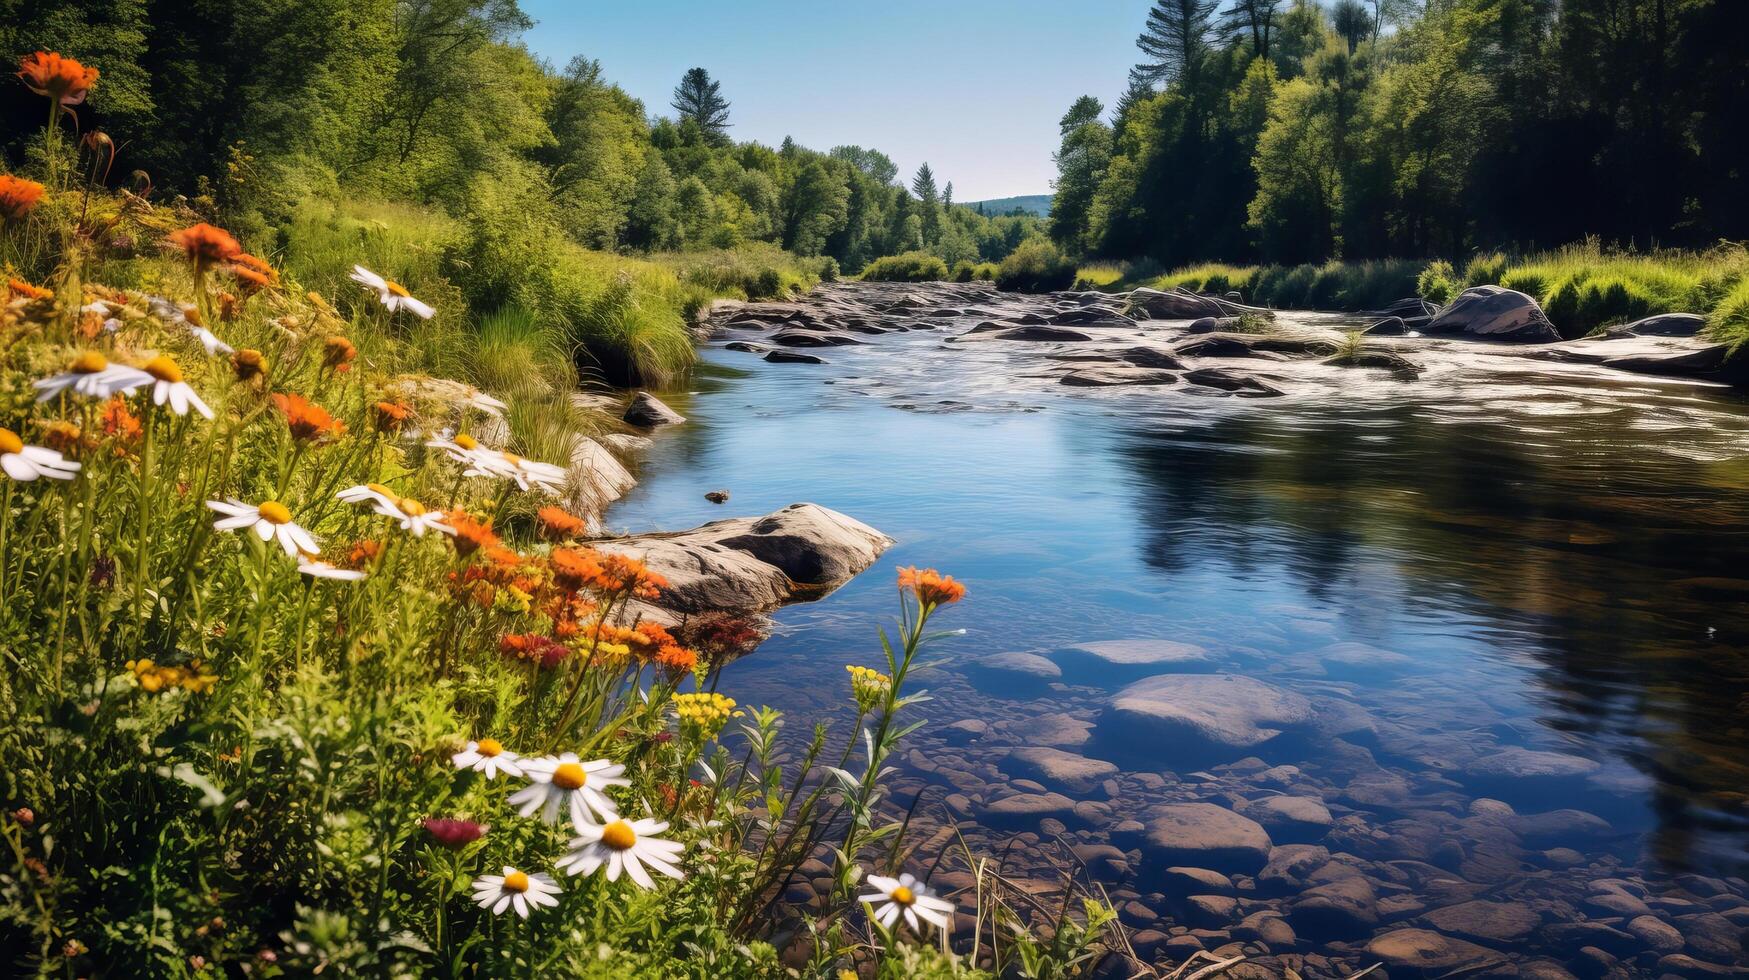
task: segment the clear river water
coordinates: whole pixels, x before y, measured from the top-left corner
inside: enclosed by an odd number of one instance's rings
[[[1366,867],[1380,906],[1359,925],[1294,914],[1292,894],[1272,904],[1301,929],[1296,945],[1360,967],[1367,937],[1403,925],[1423,926],[1568,966],[1605,934],[1550,934],[1552,926],[1596,921],[1623,935],[1632,916],[1587,903],[1623,879],[1666,920],[1745,908],[1705,892],[1742,893],[1749,797],[1749,400],[1731,391],[1644,380],[1584,384],[1534,373],[1493,379],[1455,372],[1408,384],[1373,373],[1268,399],[1197,397],[1181,388],[1073,389],[995,345],[947,345],[950,329],[888,334],[824,351],[825,365],[772,363],[712,343],[685,389],[662,396],[689,421],[657,432],[636,488],[606,516],[613,530],[676,528],[809,500],[858,518],[897,540],[877,565],[828,597],[778,611],[775,636],[724,672],[722,691],[791,711],[798,739],[815,717],[849,723],[846,663],[880,663],[874,628],[894,615],[896,568],[933,565],[968,584],[969,597],[940,620],[966,633],[934,648],[943,663],[917,676],[933,695],[906,777],[973,802],[967,816],[1020,789],[1002,761],[1009,748],[1039,743],[1119,761],[1123,776],[1092,793],[1116,820],[1143,821],[1168,800],[1213,799],[1228,807],[1278,792],[1319,798],[1336,824],[1321,846]],[[1197,768],[1150,761],[1148,744],[1100,752],[1097,727],[1113,691],[1066,671],[1058,683],[1029,688],[972,669],[982,656],[1135,639],[1170,640],[1207,650],[1213,671],[1255,677],[1354,721],[1337,742]],[[1120,876],[1107,887],[1140,903],[1125,918],[1181,936],[1190,924],[1208,947],[1245,933],[1206,909],[1187,911],[1170,885]],[[1477,898],[1530,906],[1540,927],[1489,937],[1485,928],[1422,918],[1441,906]],[[1578,808],[1606,823],[1489,835],[1479,817],[1494,798],[1523,814]],[[1577,760],[1571,769],[1489,765],[1512,748]],[[989,727],[972,743],[929,734],[969,718]],[[1074,840],[1126,843],[1121,834],[1064,821]],[[1648,968],[1665,950],[1624,943],[1614,954]],[[1257,886],[1256,868],[1234,872],[1241,901]],[[930,771],[951,761],[974,776],[955,780]],[[726,508],[703,499],[718,487],[733,493]],[[1440,886],[1435,868],[1471,888]]]

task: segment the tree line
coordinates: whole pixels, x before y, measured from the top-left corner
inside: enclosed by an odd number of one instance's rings
[[[732,140],[731,102],[705,68],[693,68],[678,82],[668,114],[657,115],[605,77],[599,62],[580,55],[559,69],[534,57],[518,39],[533,23],[514,0],[75,0],[57,4],[1,4],[0,44],[15,54],[44,47],[102,65],[103,81],[79,112],[83,129],[102,128],[122,150],[111,179],[162,194],[181,193],[243,230],[280,225],[303,199],[361,194],[433,205],[472,222],[550,222],[586,248],[617,251],[682,250],[769,241],[802,256],[830,256],[852,271],[880,255],[923,249],[952,262],[1000,259],[1040,227],[1036,218],[984,216],[952,203],[952,190],[923,165],[906,187],[886,154],[856,145],[813,151],[786,138],[779,147]],[[7,154],[16,161],[28,153],[38,107],[19,90],[6,96]]]
[[[1287,263],[1400,256],[1457,258],[1476,249],[1532,249],[1592,238],[1625,246],[1704,246],[1749,235],[1749,182],[1741,164],[1749,147],[1749,7],[1738,0],[1173,0],[1154,0],[1137,43],[1143,56],[1110,113],[1091,95],[1077,100],[1062,117],[1050,235],[1069,252],[1117,258],[1148,257],[1170,266],[1205,260]]]

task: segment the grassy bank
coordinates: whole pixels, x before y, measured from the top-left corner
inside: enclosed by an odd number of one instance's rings
[[[1239,266],[1209,263],[1163,273],[1147,264],[1099,263],[1083,266],[1077,280],[1083,288],[1119,290],[1143,286],[1214,293],[1239,292],[1246,302],[1275,307],[1351,311],[1381,308],[1398,299],[1416,295],[1444,305],[1466,288],[1479,285],[1500,285],[1535,297],[1565,336],[1581,336],[1602,327],[1662,313],[1687,312],[1709,316],[1712,335],[1739,345],[1749,334],[1749,253],[1740,245],[1723,245],[1703,252],[1675,251],[1627,253],[1605,250],[1593,241],[1552,251],[1515,255],[1496,253],[1475,256],[1458,267],[1447,261],[1388,260],[1292,266]]]
[[[553,422],[577,380],[576,344],[618,350],[642,372],[664,363],[690,304],[787,275],[781,253],[680,254],[645,261],[549,248],[515,269],[469,224],[401,206],[322,204],[245,243],[185,210],[65,188],[63,166],[46,189],[9,180],[0,259],[10,272],[0,323],[0,581],[0,743],[9,762],[0,776],[0,942],[20,972],[34,975],[691,977],[914,976],[1084,975],[1104,949],[1123,946],[1111,910],[1076,888],[1047,908],[984,862],[972,864],[968,896],[946,899],[900,873],[941,861],[945,844],[923,853],[887,800],[889,764],[917,723],[907,674],[965,589],[932,571],[900,573],[900,622],[845,679],[854,735],[827,751],[828,730],[736,703],[717,673],[758,629],[746,619],[699,617],[670,629],[625,612],[633,602],[661,602],[667,583],[650,567],[581,539],[583,520],[566,510],[571,421]],[[955,953],[935,938],[963,907],[977,923]],[[804,871],[823,891],[806,906],[785,899]]]

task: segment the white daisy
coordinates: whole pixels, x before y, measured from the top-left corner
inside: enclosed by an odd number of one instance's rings
[[[528,918],[530,911],[542,906],[556,907],[560,889],[552,877],[544,872],[529,875],[510,866],[504,866],[502,875],[484,875],[472,882],[473,900],[483,909],[488,909],[494,914],[501,914],[510,907],[522,918]]]
[[[397,520],[400,527],[421,538],[431,530],[453,535],[455,530],[443,522],[444,512],[429,511],[419,501],[399,496],[382,484],[367,484],[347,488],[336,495],[338,499],[351,503],[369,503],[376,514]]]
[[[412,297],[406,288],[371,271],[360,265],[355,265],[350,278],[377,294],[380,302],[392,313],[404,308],[424,319],[432,318],[435,311],[428,305]]]
[[[677,864],[685,846],[679,842],[655,839],[654,835],[662,833],[670,824],[651,818],[630,821],[618,819],[601,826],[579,826],[580,835],[571,841],[572,850],[557,862],[557,867],[574,875],[590,875],[605,864],[607,880],[616,882],[622,870],[638,885],[646,889],[654,888],[654,882],[644,865],[676,880],[685,877]]]
[[[364,571],[344,568],[323,560],[302,557],[298,567],[300,573],[313,578],[341,581],[360,581],[368,576]]]
[[[10,429],[0,428],[0,467],[11,479],[21,482],[30,482],[42,477],[63,480],[72,480],[81,468],[81,463],[64,459],[60,452],[42,447],[25,445],[20,437]]]
[[[122,365],[112,365],[99,352],[87,351],[76,358],[66,372],[33,382],[39,392],[38,401],[46,401],[69,389],[84,398],[105,399],[118,394],[128,394],[140,387],[154,381],[153,376],[139,369]]]
[[[201,344],[209,356],[234,353],[234,348],[223,341],[189,315],[195,309],[191,307],[185,308],[163,297],[148,296],[147,300],[151,313],[167,323],[184,328]]]
[[[467,742],[463,751],[452,755],[452,761],[458,769],[470,769],[483,773],[489,781],[495,779],[499,773],[519,777],[524,775],[519,756],[514,752],[504,748],[498,740],[489,737]]]
[[[442,433],[424,444],[429,447],[443,449],[451,459],[471,468],[476,468],[481,465],[482,454],[494,454],[495,451],[484,448],[471,436],[465,433],[452,434]]]
[[[951,929],[951,916],[954,911],[953,903],[934,896],[927,886],[907,872],[897,878],[875,875],[867,876],[867,883],[878,890],[874,893],[860,896],[857,901],[868,904],[883,903],[871,913],[884,928],[892,928],[901,914],[914,932],[923,932],[919,919],[944,930]]]
[[[293,522],[289,510],[277,501],[266,501],[258,505],[251,505],[232,499],[228,501],[207,500],[207,507],[226,516],[213,523],[214,530],[224,531],[251,528],[263,542],[276,540],[288,556],[296,558],[318,555],[319,547],[315,538],[305,529]]]
[[[171,358],[162,355],[149,360],[142,369],[153,378],[152,400],[155,405],[168,405],[177,416],[185,416],[191,408],[210,420],[215,414],[190,386],[183,381],[180,368]]]
[[[523,491],[535,488],[551,493],[557,493],[563,490],[567,477],[566,471],[557,465],[528,460],[510,453],[481,449],[475,452],[476,462],[464,475],[500,477],[514,480]]]
[[[521,769],[532,784],[511,795],[508,802],[518,807],[522,816],[531,816],[539,809],[543,820],[549,823],[558,823],[561,805],[567,809],[573,825],[580,833],[595,823],[588,811],[593,810],[603,820],[617,820],[617,807],[603,791],[610,786],[628,786],[630,781],[621,777],[625,767],[602,759],[584,763],[572,752],[557,756],[520,760]]]

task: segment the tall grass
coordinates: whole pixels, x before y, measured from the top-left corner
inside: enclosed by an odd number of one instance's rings
[[[837,277],[836,261],[829,259],[803,259],[768,243],[745,243],[732,249],[716,249],[677,253],[662,253],[652,256],[652,260],[671,269],[683,284],[700,287],[708,297],[723,297],[756,301],[788,298],[792,294],[805,291],[823,279]]]
[[[868,264],[861,273],[863,281],[916,282],[944,281],[949,278],[949,269],[942,258],[921,251],[912,251],[878,258]]]
[[[1672,312],[1712,313],[1749,271],[1749,254],[1742,246],[1726,245],[1702,252],[1664,251],[1633,253],[1607,251],[1592,241],[1548,252],[1513,258],[1490,256],[1472,263],[1465,280],[1469,286],[1492,282],[1535,297],[1564,336],[1579,336],[1606,325]]]

